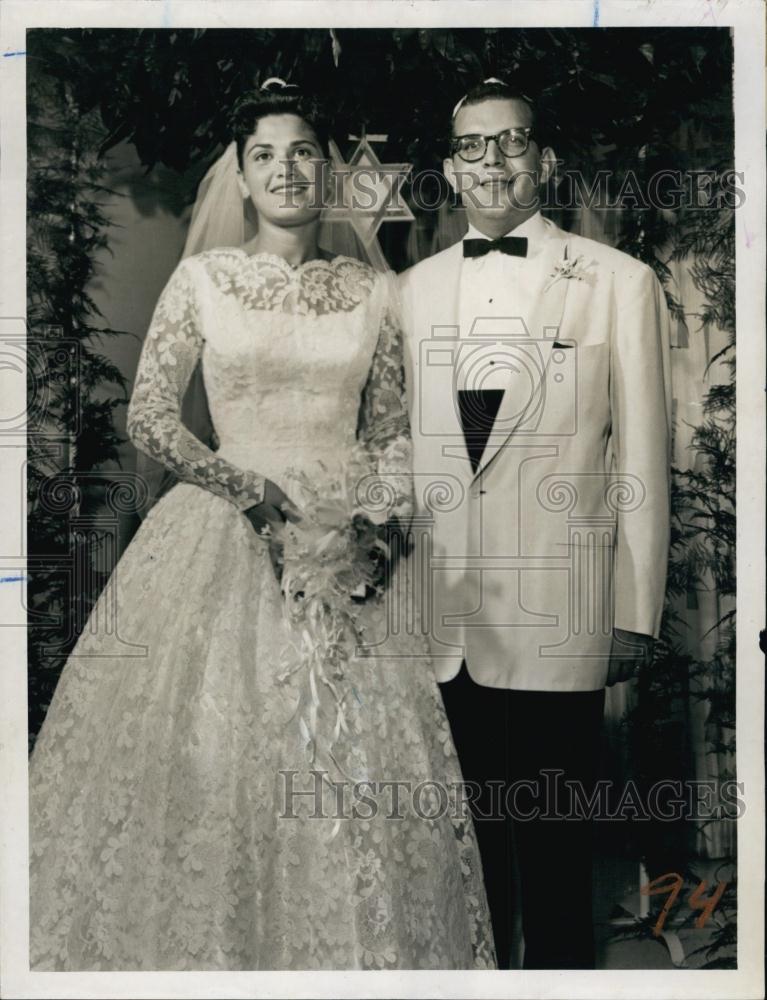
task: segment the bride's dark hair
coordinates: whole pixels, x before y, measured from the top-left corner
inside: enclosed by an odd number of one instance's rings
[[[238,163],[241,169],[243,165],[243,152],[247,139],[255,133],[260,119],[269,115],[293,114],[304,120],[312,129],[325,155],[328,155],[329,126],[324,111],[317,100],[304,94],[295,85],[286,85],[279,81],[268,81],[260,89],[250,91],[242,95],[236,103],[230,115],[229,128],[232,139],[236,142]]]

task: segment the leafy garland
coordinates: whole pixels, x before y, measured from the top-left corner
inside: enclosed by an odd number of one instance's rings
[[[102,469],[117,460],[120,441],[114,426],[115,409],[126,402],[126,380],[117,367],[97,349],[99,339],[120,333],[92,323],[101,315],[86,290],[95,273],[94,255],[107,245],[108,220],[98,202],[103,166],[96,152],[103,132],[96,114],[81,116],[68,81],[51,77],[39,61],[31,60],[28,77],[28,399],[28,513],[29,567],[27,596],[29,612],[28,681],[30,744],[41,725],[66,658],[105,579],[94,562],[103,533],[99,521],[111,479]]]
[[[679,221],[675,235],[673,258],[690,263],[690,274],[706,303],[700,322],[714,326],[728,335],[724,348],[710,360],[708,367],[719,361],[729,369],[729,382],[711,387],[703,398],[703,420],[693,433],[690,447],[697,459],[690,470],[672,469],[672,537],[665,615],[653,665],[640,679],[637,705],[627,718],[635,761],[639,761],[639,781],[647,787],[661,778],[685,778],[691,772],[686,743],[686,706],[691,698],[707,705],[707,754],[719,760],[719,781],[735,779],[735,661],[736,529],[735,506],[736,478],[735,455],[735,232],[733,211],[700,209],[688,212]],[[641,850],[651,879],[674,869],[683,873],[687,887],[693,889],[702,881],[694,866],[687,867],[692,831],[705,831],[706,821],[676,824],[649,823]],[[736,968],[737,939],[737,881],[734,857],[724,856],[718,866],[717,879],[726,882],[709,940],[690,957],[699,959],[703,969]],[[695,662],[685,648],[685,631],[675,605],[693,592],[716,591],[723,611],[709,630],[717,634],[717,643],[710,660]],[[617,936],[652,938],[656,913]],[[697,914],[689,912],[680,925],[689,927]]]

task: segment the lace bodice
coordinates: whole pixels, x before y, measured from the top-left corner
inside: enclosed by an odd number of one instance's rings
[[[159,299],[142,352],[128,415],[128,431],[133,443],[182,479],[217,494],[244,510],[262,501],[265,476],[283,485],[287,468],[306,468],[319,461],[333,465],[360,439],[369,449],[374,467],[394,487],[392,509],[402,515],[410,506],[410,444],[404,390],[401,335],[390,311],[384,278],[362,262],[346,257],[311,261],[294,268],[280,257],[226,247],[182,260]],[[200,357],[211,416],[220,445],[216,452],[204,445],[181,422],[181,403],[193,371]]]

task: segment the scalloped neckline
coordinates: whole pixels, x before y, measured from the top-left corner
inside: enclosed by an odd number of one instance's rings
[[[219,248],[233,250],[249,260],[262,260],[274,263],[296,274],[309,266],[316,265],[332,268],[337,262],[345,260],[357,260],[344,255],[337,255],[329,260],[321,257],[313,258],[295,265],[291,264],[279,255],[269,252],[261,252],[250,254],[241,247],[234,247],[230,248]],[[364,262],[358,261],[361,265]]]

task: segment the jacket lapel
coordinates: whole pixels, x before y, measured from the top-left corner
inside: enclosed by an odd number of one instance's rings
[[[463,442],[463,434],[455,396],[453,375],[460,344],[458,323],[459,309],[460,271],[463,254],[461,241],[441,253],[439,262],[412,302],[416,335],[415,354],[417,358],[414,392],[418,393],[418,414],[420,426],[414,430],[422,435],[422,441],[430,453],[430,471],[444,470],[470,481],[471,470]],[[438,426],[441,433],[434,434]]]
[[[569,235],[553,226],[552,235],[547,239],[541,252],[544,256],[543,266],[539,272],[534,297],[535,305],[525,321],[530,338],[528,354],[532,361],[528,368],[531,374],[531,389],[526,401],[518,399],[512,391],[507,391],[496,416],[495,425],[500,431],[490,433],[480,464],[471,482],[476,482],[484,473],[523,422],[534,417],[535,408],[545,405],[546,373],[550,362],[552,346],[557,340],[564,313],[570,280],[562,278],[553,281],[552,276],[555,265],[563,256]]]

